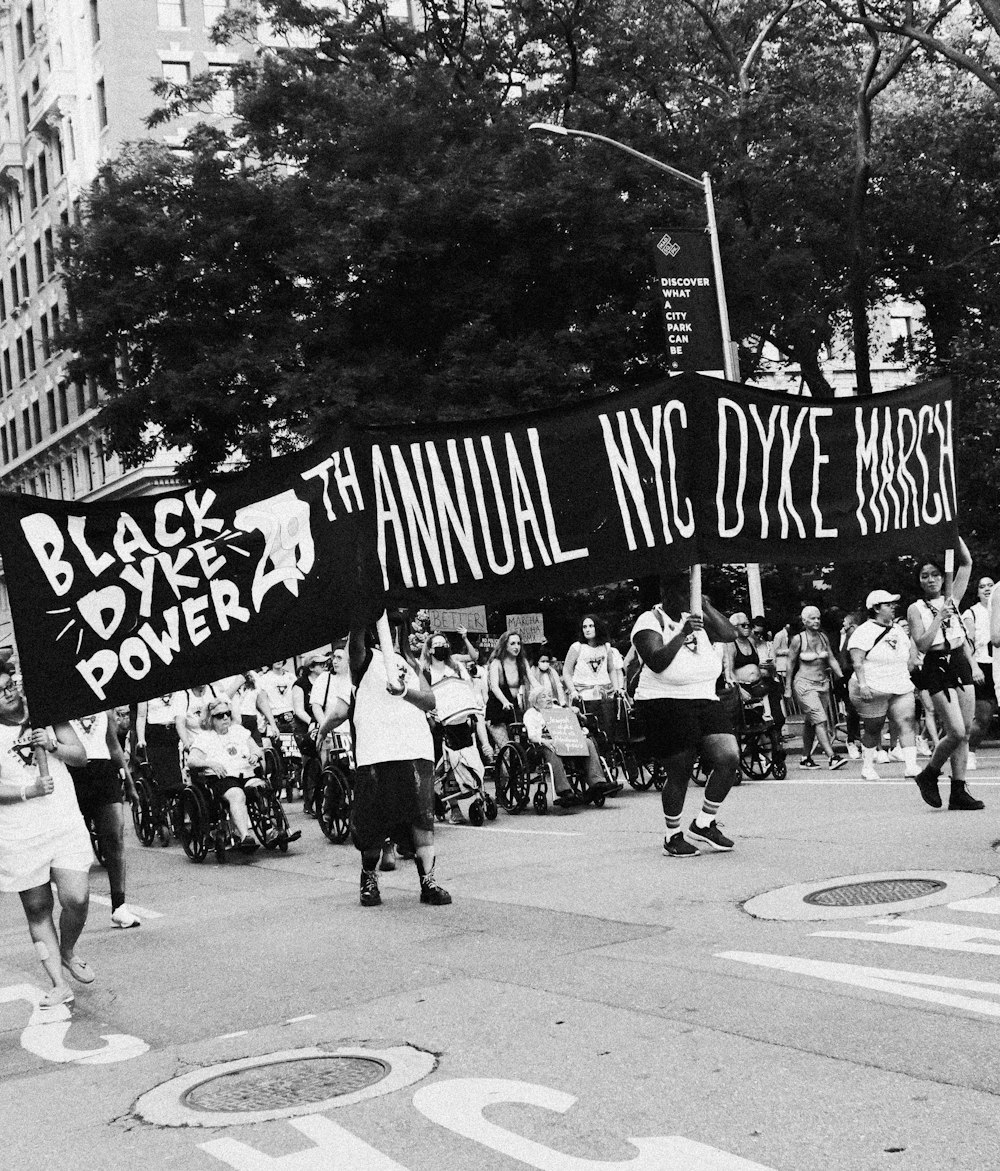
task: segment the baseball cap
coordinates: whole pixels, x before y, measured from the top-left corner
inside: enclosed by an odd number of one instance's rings
[[[875,606],[885,603],[896,602],[900,600],[900,595],[889,593],[888,591],[877,589],[868,594],[865,605],[869,609]]]

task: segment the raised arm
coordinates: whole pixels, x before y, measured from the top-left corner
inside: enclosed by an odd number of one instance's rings
[[[972,569],[972,557],[967,545],[960,536],[958,542],[955,573],[952,592],[956,607],[962,600],[970,582]]]

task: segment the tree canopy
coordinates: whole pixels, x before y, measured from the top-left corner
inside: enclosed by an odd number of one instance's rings
[[[527,132],[532,121],[555,121],[607,135],[693,174],[713,174],[734,337],[739,337],[744,377],[759,372],[771,347],[799,366],[813,395],[830,395],[821,360],[836,331],[852,324],[856,339],[871,308],[895,289],[925,306],[934,343],[927,366],[974,379],[995,364],[997,339],[982,319],[1000,226],[997,94],[957,53],[987,65],[999,39],[985,0],[963,27],[951,9],[895,15],[832,3],[763,0],[512,0],[501,8],[478,0],[425,0],[414,27],[389,18],[380,2],[349,3],[344,11],[295,0],[260,0],[286,47],[254,53],[233,70],[237,118],[228,129],[201,124],[180,153],[151,142],[136,145],[102,167],[82,223],[66,241],[66,280],[79,317],[64,339],[76,352],[75,373],[97,375],[108,391],[101,417],[111,444],[127,464],[141,462],[161,443],[189,450],[188,472],[203,474],[237,452],[247,459],[313,438],[339,421],[428,420],[517,411],[647,382],[667,371],[651,261],[651,229],[705,224],[698,195],[629,157],[596,144],[542,139]],[[159,122],[204,105],[219,78],[204,75],[182,91],[161,85]],[[234,8],[218,33],[241,43],[251,18]]]

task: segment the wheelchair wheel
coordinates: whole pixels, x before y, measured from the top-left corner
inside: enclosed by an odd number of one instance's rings
[[[532,801],[535,813],[541,815],[547,814],[548,810],[548,802],[546,793],[542,788],[538,788],[535,793]]]
[[[200,862],[206,857],[209,847],[210,829],[208,808],[204,799],[195,788],[184,788],[179,797],[177,811],[181,843],[187,857],[193,861]]]
[[[486,820],[493,821],[497,819],[498,813],[498,807],[496,801],[488,795],[484,795],[484,812]]]
[[[318,816],[321,830],[330,842],[340,844],[347,840],[349,832],[351,805],[351,789],[349,779],[337,765],[328,764],[322,773],[319,793],[317,797],[319,807]]]
[[[739,762],[741,771],[748,779],[764,780],[772,770],[771,745],[765,733],[760,730],[754,730],[744,734],[740,747],[740,755]]]
[[[468,811],[468,819],[470,824],[474,826],[480,826],[484,824],[485,818],[484,804],[481,798],[476,798],[470,805]]]
[[[506,808],[509,813],[516,814],[522,811],[527,805],[529,797],[529,789],[525,766],[518,748],[512,744],[506,744],[499,752],[494,765],[497,787],[498,801]]]
[[[99,866],[106,867],[106,858],[104,853],[103,846],[95,823],[92,818],[87,818],[87,825],[94,854]]]
[[[248,786],[246,790],[246,803],[252,830],[260,845],[267,850],[273,850],[279,847],[281,840],[280,836],[285,827],[285,820],[277,794],[266,784]],[[285,839],[287,850],[287,835]]]
[[[272,792],[280,793],[283,782],[283,771],[281,757],[274,747],[266,747],[263,754],[263,768],[264,776]]]
[[[137,796],[131,803],[132,820],[137,838],[143,846],[147,847],[153,844],[156,836],[156,826],[154,822],[150,794],[145,782],[142,778],[136,778],[134,782]]]

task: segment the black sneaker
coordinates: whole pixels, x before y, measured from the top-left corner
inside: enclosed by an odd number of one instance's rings
[[[832,771],[839,769],[845,766],[848,758],[836,755],[834,755],[829,758],[828,768]]]
[[[378,880],[376,872],[362,869],[360,884],[360,902],[362,906],[370,907],[379,906],[382,902],[379,889]]]
[[[452,896],[435,881],[433,870],[421,879],[420,902],[432,905],[447,905],[452,903]]]
[[[820,767],[813,759],[812,757],[802,757],[798,764],[800,768],[808,770],[816,770]]]
[[[694,840],[702,843],[717,851],[729,851],[733,849],[735,843],[722,834],[715,820],[713,820],[708,827],[699,827],[694,820],[689,827],[688,834]]]
[[[664,856],[685,858],[699,856],[699,850],[685,839],[682,831],[677,831],[672,836],[664,838],[663,851]]]
[[[914,778],[924,801],[933,808],[941,808],[942,800],[938,788],[939,773],[925,766]]]
[[[981,800],[974,798],[963,784],[960,788],[953,786],[950,797],[948,807],[949,811],[970,811],[981,810],[985,808],[985,803]]]

